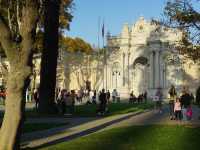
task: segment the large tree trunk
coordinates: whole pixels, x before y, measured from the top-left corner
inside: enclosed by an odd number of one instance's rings
[[[7,90],[7,94],[5,106],[5,112],[3,121],[0,132],[0,150],[15,150],[20,149],[20,140],[23,123],[25,107],[25,92],[28,86],[29,82],[29,77],[31,74],[32,51],[34,40],[34,36],[38,15],[38,7],[39,5],[37,0],[26,0],[26,2],[22,9],[21,26],[19,29],[19,33],[23,40],[17,42],[13,40],[11,34],[11,30],[7,24],[4,20],[0,13],[0,41],[3,48],[6,54],[8,60],[10,64],[10,70],[8,75]]]
[[[6,106],[4,118],[0,134],[0,149],[3,150],[8,150],[19,149],[20,147],[20,139],[21,131],[23,123],[24,115],[25,100],[24,93],[25,95],[25,90],[28,84],[29,71],[31,70],[27,69],[26,73],[24,75],[24,69],[28,67],[26,66],[21,66],[21,68],[16,69],[15,66],[12,66],[11,71],[9,74],[7,85],[7,93],[10,93],[7,95],[6,102]]]
[[[45,17],[44,24],[45,22],[44,31],[44,49],[42,53],[41,71],[40,78],[39,107],[39,112],[45,114],[51,113],[55,113],[55,101],[54,103],[55,97],[56,76],[57,61],[58,53],[58,34],[59,22],[59,18],[60,0],[56,0],[54,1],[50,0],[46,0],[45,5]]]

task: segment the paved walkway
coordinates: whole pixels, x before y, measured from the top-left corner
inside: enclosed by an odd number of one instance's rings
[[[47,146],[64,141],[66,141],[82,136],[90,134],[103,129],[107,127],[122,121],[128,119],[141,113],[142,112],[134,112],[136,113],[131,113],[106,117],[86,118],[76,118],[71,120],[69,125],[62,127],[51,129],[44,131],[39,131],[37,132],[24,134],[22,137],[22,147],[34,148],[38,148]]]
[[[183,125],[187,124],[194,126],[200,126],[200,121],[198,117],[200,113],[200,109],[195,106],[193,108],[194,112],[194,116],[192,121],[188,122],[182,122],[171,120],[169,119],[168,112],[168,108],[164,107],[163,111],[161,114],[156,111],[152,110],[153,111],[147,111],[143,113],[135,112],[136,113],[131,113],[120,115],[112,116],[103,118],[99,117],[95,118],[74,118],[70,119],[68,118],[61,120],[63,121],[70,122],[70,124],[66,126],[47,130],[45,131],[40,131],[32,133],[24,134],[22,138],[22,143],[23,147],[27,147],[35,149],[36,148],[40,148],[44,147],[65,141],[68,141],[78,137],[84,136],[98,131],[98,132],[106,130],[113,128],[120,127],[136,125],[149,125],[153,124],[174,125]],[[54,119],[50,118],[43,120],[43,122],[47,121],[45,122],[53,121],[57,122],[60,120],[55,118]],[[29,122],[39,122],[42,120],[36,119],[34,120],[29,120]]]
[[[165,106],[161,114],[157,111],[151,111],[144,113],[141,114],[130,118],[120,122],[108,127],[103,129],[104,130],[105,130],[118,127],[122,127],[136,125],[185,125],[196,126],[200,126],[200,122],[199,118],[200,114],[200,110],[197,106],[193,106],[193,117],[191,121],[182,121],[170,120],[169,115],[169,111],[167,106]]]

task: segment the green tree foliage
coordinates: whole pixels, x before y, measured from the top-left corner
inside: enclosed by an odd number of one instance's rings
[[[180,44],[177,48],[180,52],[180,53],[185,55],[194,60],[195,61],[200,60],[200,10],[197,5],[200,5],[200,1],[198,0],[168,0],[164,10],[164,14],[166,18],[163,22],[164,22],[164,24],[171,27],[178,28],[183,32],[183,35],[182,40]]]
[[[61,47],[65,50],[69,52],[82,52],[88,54],[92,52],[93,50],[90,44],[86,42],[82,39],[77,37],[77,38],[74,39],[69,37],[62,37],[62,39],[60,41],[60,47]]]
[[[63,37],[63,32],[70,29],[70,22],[71,22],[73,18],[73,14],[72,16],[74,5],[73,0],[61,0],[60,6],[59,23],[59,42],[61,42]],[[34,47],[35,53],[40,53],[42,51],[43,47],[44,29],[43,31],[44,25],[44,9],[42,6],[41,12],[40,21],[38,25],[38,31],[36,35],[36,41]],[[43,1],[44,3],[44,0]]]
[[[73,0],[61,0],[60,10],[59,23],[59,28],[63,30],[67,29],[68,31],[70,28],[70,22],[72,21],[73,17],[73,9],[74,5]]]

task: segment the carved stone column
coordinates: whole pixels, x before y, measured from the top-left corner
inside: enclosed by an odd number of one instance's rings
[[[122,55],[123,59],[123,74],[122,81],[123,79],[122,83],[123,81],[123,86],[125,86],[125,58],[126,56],[124,51]]]
[[[128,72],[127,74],[128,80],[128,88],[130,91],[130,52],[128,52],[128,66],[127,64],[128,68]]]
[[[163,89],[164,87],[164,63],[162,57],[162,53],[160,53],[160,85]]]
[[[149,76],[150,81],[149,82],[150,86],[148,87],[153,88],[154,86],[154,80],[153,82],[154,78],[153,75],[154,77],[154,71],[153,73],[154,69],[153,70],[154,67],[153,58],[154,60],[153,56],[154,54],[152,53],[154,52],[150,53],[150,61],[149,59],[150,63],[150,67],[149,65],[150,69],[149,72],[150,78]]]
[[[155,88],[161,87],[160,86],[160,68],[159,55],[159,51],[156,51],[155,56]]]

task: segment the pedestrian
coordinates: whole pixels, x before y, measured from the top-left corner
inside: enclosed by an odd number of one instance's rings
[[[136,98],[133,91],[131,91],[129,99],[129,103],[132,104],[134,103]]]
[[[197,105],[200,105],[200,86],[199,86],[196,91],[196,101]]]
[[[98,103],[96,102],[97,94],[96,90],[95,89],[92,97],[92,103],[94,104]]]
[[[81,90],[78,90],[77,93],[77,102],[80,103],[81,103]]]
[[[55,94],[56,98],[56,102],[58,102],[60,98],[61,92],[61,88],[56,88]]]
[[[108,104],[110,101],[110,91],[108,89],[106,94],[107,100]]]
[[[61,108],[62,115],[63,114],[67,113],[66,112],[66,103],[65,102],[67,101],[68,91],[66,89],[62,89],[64,90],[61,90],[61,98],[59,104],[59,105]]]
[[[70,109],[70,113],[74,113],[75,109],[75,101],[77,96],[74,89],[73,91],[72,89],[71,94],[72,95],[70,95],[72,99],[72,101]]]
[[[157,108],[159,111],[159,113],[162,113],[162,100],[163,94],[162,93],[162,89],[160,87],[158,88],[157,89],[155,96],[157,96],[158,99],[156,103],[157,104]]]
[[[39,102],[39,89],[35,89],[34,91],[34,95],[33,98],[34,96],[35,106],[36,110],[38,110]]]
[[[6,92],[5,88],[1,87],[0,92],[0,100],[2,100],[3,104],[4,105],[5,105],[6,93]]]
[[[177,97],[175,102],[174,107],[175,119],[177,120],[181,120],[182,119],[181,108],[180,98]]]
[[[81,104],[84,96],[84,91],[82,87],[80,90],[80,102]]]
[[[190,107],[191,103],[191,97],[188,91],[189,90],[184,87],[182,93],[181,98],[182,112],[183,117],[183,121],[186,121],[187,119],[186,112],[187,114],[187,109]]]
[[[145,91],[143,95],[145,103],[147,103],[147,91]]]
[[[102,91],[99,96],[100,105],[99,106],[98,114],[100,115],[104,115],[106,110],[107,99],[106,96],[105,89],[102,89]]]
[[[117,92],[115,88],[112,93],[112,101],[115,102],[117,97]]]
[[[171,85],[171,89],[170,87],[168,94],[169,93],[170,96],[169,105],[170,118],[171,120],[175,119],[174,112],[174,106],[175,100],[177,95],[176,90],[174,86],[175,85]]]
[[[64,100],[67,112],[70,114],[72,114],[74,111],[75,98],[75,94],[74,90],[71,90],[71,94],[70,92],[65,93],[65,99]]]
[[[143,102],[143,94],[139,94],[137,100],[138,100],[138,104]]]
[[[89,91],[89,100],[92,104],[93,95],[94,97],[94,93],[91,89],[91,91]]]

